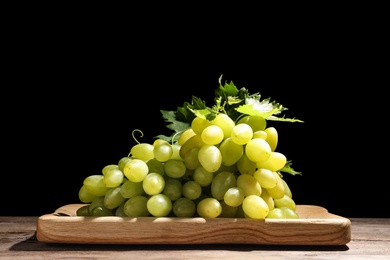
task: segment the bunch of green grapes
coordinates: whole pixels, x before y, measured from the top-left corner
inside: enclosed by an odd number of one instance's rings
[[[103,168],[101,174],[86,177],[79,191],[79,199],[86,204],[77,211],[77,215],[81,216],[168,217],[239,218],[261,219],[270,218],[299,218],[290,188],[282,177],[280,171],[287,163],[287,157],[276,150],[278,142],[278,133],[274,127],[268,127],[265,119],[261,116],[247,115],[235,122],[226,114],[221,112],[211,121],[199,116],[193,119],[189,128],[180,134],[174,143],[158,138],[152,143],[137,143],[131,149],[129,155],[120,159],[117,164],[108,165]]]

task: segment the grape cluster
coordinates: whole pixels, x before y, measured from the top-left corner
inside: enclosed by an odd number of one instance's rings
[[[157,139],[152,143],[137,143],[131,149],[129,155],[120,159],[118,163],[105,166],[102,170],[102,174],[92,175],[85,178],[79,192],[79,199],[86,204],[77,211],[78,216],[167,217],[244,218],[258,219],[273,218],[299,218],[290,188],[279,171],[287,164],[286,156],[276,150],[278,142],[278,133],[274,127],[268,127],[265,119],[261,116],[249,115],[244,116],[236,124],[226,113],[220,113],[211,121],[197,115],[192,121],[189,128],[182,132],[175,142],[171,143],[162,139]]]

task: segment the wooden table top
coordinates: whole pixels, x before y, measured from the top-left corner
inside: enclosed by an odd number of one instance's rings
[[[211,244],[203,245],[112,245],[74,244],[63,244],[43,243],[36,240],[36,225],[38,217],[30,216],[2,216],[0,220],[0,259],[121,259],[225,259],[332,259],[390,259],[390,218],[351,218],[351,240],[348,244],[340,246],[283,246],[261,245],[225,245],[221,244],[215,245]]]

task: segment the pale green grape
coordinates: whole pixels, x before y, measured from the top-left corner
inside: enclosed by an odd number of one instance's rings
[[[220,201],[220,202],[222,209],[221,214],[217,216],[219,217],[217,218],[234,218],[236,216],[238,209],[238,207],[234,207],[227,205],[225,201]]]
[[[143,190],[144,190],[146,194],[150,195],[154,195],[158,194],[162,192],[165,186],[165,180],[162,175],[161,175],[157,173],[150,173],[146,175],[142,183]]]
[[[143,181],[146,175],[148,174],[149,170],[148,166],[147,166],[146,162],[140,159],[133,159],[129,161],[124,165],[123,173],[127,178],[127,179],[133,182],[139,182]]]
[[[224,135],[223,131],[219,126],[215,125],[209,125],[211,126],[207,126],[201,133],[201,136],[202,140],[205,144],[212,145],[216,145],[220,143],[224,139]]]
[[[254,131],[253,133],[253,137],[251,138],[258,138],[266,140],[267,138],[267,133],[263,130],[257,130],[259,131]]]
[[[212,125],[212,123],[206,119],[198,116],[194,118],[191,123],[191,128],[193,131],[195,133],[199,135],[201,135],[201,134],[205,128],[211,125]]]
[[[227,137],[219,146],[219,149],[221,153],[222,157],[222,164],[228,166],[234,165],[241,158],[244,153],[244,146],[242,145],[237,144],[233,141],[231,137]]]
[[[91,175],[87,177],[86,177],[83,182],[83,186],[92,194],[98,197],[103,196],[104,196],[108,189],[105,184],[104,181],[104,175]]]
[[[129,180],[127,180],[121,185],[120,190],[120,192],[123,197],[127,199],[135,196],[142,195],[144,194],[143,185],[143,183],[141,182],[133,182]]]
[[[256,170],[256,163],[250,160],[245,153],[241,156],[241,157],[236,163],[238,171],[242,174],[246,174],[253,175]]]
[[[124,213],[129,217],[142,217],[149,216],[150,214],[147,208],[147,204],[148,198],[144,196],[140,195],[132,197],[125,202],[123,209]]]
[[[269,209],[267,204],[260,196],[256,195],[250,195],[246,197],[245,197],[242,204],[242,208],[246,216],[253,219],[265,219],[269,212]]]
[[[182,191],[183,196],[189,199],[194,200],[200,197],[200,196],[202,192],[202,188],[199,183],[198,183],[195,181],[187,181],[183,184]]]
[[[172,154],[171,159],[183,160],[182,159],[180,155],[180,147],[181,149],[180,145],[176,144],[171,144],[172,150]]]
[[[234,121],[226,114],[222,113],[220,113],[212,120],[212,124],[215,125],[219,126],[222,130],[224,134],[224,139],[231,136],[231,132],[233,128],[235,125]]]
[[[281,207],[279,208],[283,211],[285,218],[290,219],[299,219],[299,216],[296,211],[288,207]]]
[[[245,196],[245,192],[241,189],[243,188],[235,187],[231,187],[225,192],[223,200],[228,206],[233,207],[237,207],[241,205],[243,201]]]
[[[250,160],[256,163],[266,161],[270,156],[271,152],[271,148],[267,141],[263,139],[257,138],[253,139],[252,139],[246,144],[245,149],[245,153]]]
[[[278,171],[286,165],[287,159],[285,155],[279,152],[271,152],[269,158],[265,161],[261,162],[257,162],[256,165],[259,168],[264,168],[268,169],[272,171]]]
[[[282,178],[281,177],[282,184],[283,182],[284,190],[284,194],[291,198],[292,198],[292,193],[290,188],[286,181]]]
[[[149,172],[155,172],[160,174],[163,175],[165,174],[164,165],[165,164],[161,162],[154,158],[146,162],[147,166],[148,166]]]
[[[210,172],[214,172],[218,170],[220,167],[222,163],[222,156],[220,151],[219,148],[213,145],[203,145],[200,149],[198,154],[198,158],[200,163],[206,170]]]
[[[113,215],[113,211],[104,206],[104,197],[96,197],[89,205],[88,211],[91,216],[111,216]]]
[[[193,129],[190,128],[181,133],[179,137],[177,142],[178,144],[178,145],[182,146],[188,139],[195,135],[196,135],[196,134]]]
[[[286,218],[286,217],[282,209],[278,208],[275,208],[271,210],[270,211],[266,217],[268,219],[282,219]]]
[[[172,159],[170,159],[166,161],[164,165],[164,171],[166,175],[172,178],[179,178],[183,176],[186,172],[187,168],[186,170],[185,162],[182,160]]]
[[[125,198],[121,195],[120,190],[121,188],[119,187],[115,187],[117,188],[109,188],[104,197],[104,206],[109,209],[112,209],[116,208],[125,201]]]
[[[184,159],[189,150],[190,150],[195,147],[201,148],[204,144],[200,135],[199,135],[196,134],[191,137],[181,146],[180,151],[180,157]]]
[[[275,187],[267,189],[269,193],[274,199],[278,199],[283,197],[285,194],[285,189],[281,178],[278,173],[274,172],[273,173],[277,180],[277,185]]]
[[[251,175],[246,174],[242,174],[237,177],[237,187],[241,189],[244,193],[245,197],[249,196],[250,195],[255,195],[260,196],[262,192],[262,189],[259,182]]]
[[[126,217],[126,215],[124,211],[124,207],[126,200],[121,204],[115,209],[114,208],[114,212],[115,216],[122,217]]]
[[[253,135],[253,131],[251,127],[247,124],[243,123],[242,123],[235,125],[232,129],[231,134],[231,138],[233,142],[239,145],[244,145],[246,144],[252,139]]]
[[[221,204],[218,200],[214,198],[209,197],[201,200],[197,205],[197,212],[200,217],[207,218],[217,218],[222,212],[222,208]]]
[[[187,169],[193,170],[200,166],[200,163],[198,157],[199,149],[201,148],[197,147],[194,147],[188,151],[184,158],[184,163]]]
[[[103,170],[104,174],[104,182],[106,186],[106,187],[113,188],[117,187],[121,185],[124,179],[124,175],[117,165],[110,165],[109,167],[105,166]]]
[[[273,197],[270,195],[267,189],[262,189],[262,192],[260,196],[267,204],[269,208],[269,210],[271,210],[275,208],[275,205]]]
[[[295,211],[296,209],[296,205],[293,199],[286,195],[282,196],[284,197],[278,199],[274,199],[275,205],[275,207],[279,208],[284,207],[290,208],[291,209]]]
[[[160,193],[161,194],[152,195],[148,200],[146,205],[149,212],[149,213],[155,217],[163,217],[168,216],[171,211],[173,206],[171,201],[167,195]]]
[[[267,169],[260,168],[253,173],[253,177],[259,182],[262,188],[267,188],[265,189],[273,188],[277,185],[278,181],[278,179],[275,175],[271,170]]]
[[[271,151],[275,151],[278,143],[278,133],[275,127],[269,127],[265,129],[266,134],[267,132],[267,136],[266,140],[269,144],[271,149]]]
[[[129,157],[123,157],[119,160],[118,165],[119,170],[121,170],[123,172],[125,164],[132,159]]]
[[[131,154],[133,158],[141,159],[142,160],[147,161],[154,158],[154,147],[152,144],[146,143],[138,143],[131,148],[130,153]]]
[[[182,197],[182,183],[179,179],[169,178],[165,181],[165,186],[163,191],[161,192],[166,195],[171,199],[169,200],[174,201]]]
[[[104,166],[102,170],[102,174],[104,175],[109,171],[112,169],[118,169],[118,165],[112,164]]]
[[[76,210],[76,216],[90,216],[89,209],[89,205],[85,205],[83,206],[82,206]]]
[[[154,156],[157,160],[161,162],[165,162],[172,158],[173,153],[173,149],[171,145],[167,142],[157,142],[154,146],[154,151],[153,149]]]
[[[85,203],[89,203],[97,196],[88,191],[88,190],[83,184],[79,190],[78,196],[81,202]]]
[[[182,198],[179,198],[173,202],[173,206],[172,210],[174,215],[177,217],[191,217],[195,214],[196,210],[196,205],[194,201],[184,197],[180,197]]]
[[[264,130],[265,130],[267,123],[264,117],[260,116],[252,115],[247,115],[243,117],[236,123],[238,124],[245,123],[252,127],[253,132]]]
[[[224,196],[226,192],[229,188],[236,187],[237,181],[235,175],[231,172],[225,171],[217,174],[212,181],[211,186],[211,191],[212,197],[218,200],[223,200]]]
[[[200,166],[196,168],[193,173],[193,180],[200,184],[200,186],[205,187],[210,185],[214,177],[214,173],[209,172],[201,166]]]

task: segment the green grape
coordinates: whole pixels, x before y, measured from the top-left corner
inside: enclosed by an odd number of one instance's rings
[[[173,206],[172,202],[167,195],[160,193],[161,194],[152,195],[148,200],[146,205],[149,212],[149,213],[155,217],[163,217],[168,216],[171,211]]]
[[[212,181],[211,186],[211,191],[212,197],[220,201],[224,199],[225,194],[228,189],[236,186],[237,182],[235,175],[231,172],[225,171],[217,174]]]
[[[237,144],[233,141],[231,137],[227,137],[219,146],[219,149],[221,153],[222,157],[222,164],[228,166],[235,165],[233,164],[237,163],[244,153],[244,146],[242,145]]]
[[[148,198],[144,196],[140,195],[132,197],[126,201],[123,207],[123,211],[127,217],[145,217],[150,215],[150,214],[147,208],[147,204]]]
[[[113,188],[117,187],[121,185],[124,179],[124,175],[117,165],[110,165],[109,167],[105,166],[103,170],[104,174],[104,182],[106,187]]]
[[[253,137],[251,138],[258,138],[266,140],[267,136],[267,133],[263,130],[257,130],[259,131],[254,131],[253,133]]]
[[[166,161],[164,165],[164,171],[166,175],[172,178],[179,178],[183,176],[186,172],[187,168],[186,170],[185,162],[182,160],[170,159]]]
[[[247,124],[245,123],[241,123],[234,126],[231,132],[231,138],[233,142],[239,145],[244,145],[246,144],[252,139],[253,135],[253,131],[251,127]]]
[[[112,169],[118,169],[118,165],[112,164],[104,166],[102,170],[102,174],[104,175],[109,171]]]
[[[245,149],[245,153],[250,160],[256,163],[266,161],[270,156],[271,152],[271,148],[267,141],[263,139],[257,138],[256,139],[252,139],[246,144]]]
[[[89,209],[89,205],[86,205],[82,206],[78,209],[76,211],[76,216],[90,216]]]
[[[134,182],[139,182],[143,181],[145,177],[148,174],[149,170],[147,163],[140,159],[133,159],[129,161],[124,165],[123,173],[127,178],[127,179]]]
[[[147,166],[148,166],[149,172],[155,172],[160,174],[163,175],[165,174],[164,165],[165,164],[161,162],[154,158],[146,162]]]
[[[209,126],[208,126],[202,131],[201,136],[202,140],[205,144],[212,145],[216,145],[220,143],[221,143],[224,138],[224,134],[222,130],[219,126],[215,125],[211,125]]]
[[[114,214],[112,209],[109,209],[103,206],[96,206],[98,207],[94,207],[90,212],[90,216],[113,216]]]
[[[118,169],[122,171],[123,172],[125,164],[129,161],[132,160],[130,157],[123,157],[119,160],[118,165]]]
[[[195,181],[187,181],[183,184],[182,188],[182,192],[183,196],[189,199],[194,200],[198,198],[199,198],[202,193],[202,188],[199,183],[198,183]]]
[[[214,198],[209,197],[201,200],[197,205],[197,212],[200,217],[207,218],[217,218],[222,212],[222,208],[221,204],[218,200]]]
[[[115,210],[114,208],[114,215],[120,217],[126,217],[126,215],[124,211],[124,207],[126,200],[124,202],[119,205]]]
[[[142,195],[144,194],[143,185],[143,183],[141,182],[133,182],[129,180],[127,180],[121,185],[120,190],[120,192],[123,197],[127,199],[135,196]]]
[[[182,198],[179,198],[173,202],[173,210],[172,208],[173,214],[177,217],[191,217],[195,214],[196,210],[196,205],[194,201],[184,197],[180,197]]]
[[[181,133],[179,137],[177,142],[178,144],[178,145],[182,146],[188,139],[195,135],[196,135],[196,134],[193,129],[190,128]]]
[[[243,117],[236,123],[238,124],[245,123],[249,125],[252,128],[253,132],[264,130],[265,130],[267,123],[265,118],[261,116],[251,115],[247,115]]]
[[[108,189],[105,184],[104,181],[104,175],[91,175],[87,177],[86,177],[83,182],[83,186],[92,194],[99,197],[100,196],[104,196]]]
[[[193,131],[195,133],[199,135],[201,135],[201,134],[205,128],[211,125],[212,125],[212,123],[206,119],[198,116],[197,116],[192,120],[191,124],[191,128]]]
[[[292,193],[290,188],[286,181],[282,178],[281,177],[282,184],[283,182],[284,190],[284,194],[291,198],[292,198]]]
[[[277,185],[278,181],[278,179],[275,175],[271,170],[267,169],[260,168],[253,173],[253,177],[257,180],[262,188],[267,188],[265,189],[273,188]]]
[[[278,134],[277,130],[273,127],[269,127],[265,129],[266,134],[267,132],[267,136],[266,140],[269,144],[271,149],[271,151],[275,151],[278,143]]]
[[[193,173],[193,180],[200,184],[200,186],[205,187],[210,185],[214,177],[214,173],[209,172],[204,168],[201,166],[200,166],[196,168]]]
[[[290,208],[291,209],[295,211],[296,209],[296,205],[293,199],[286,195],[282,196],[284,197],[278,199],[274,199],[275,207],[279,208],[284,207]]]
[[[296,211],[288,207],[281,207],[279,208],[283,211],[285,218],[290,219],[299,219],[299,216]]]
[[[147,161],[154,158],[154,147],[152,144],[146,143],[138,143],[131,148],[130,153],[132,156],[132,158],[135,158],[140,159],[144,161]]]
[[[200,166],[200,163],[198,157],[198,153],[200,148],[198,147],[194,147],[188,151],[184,158],[184,162],[187,169],[193,170]]]
[[[79,190],[78,196],[81,202],[85,203],[89,203],[97,196],[88,191],[88,189],[84,186],[86,185],[82,185],[80,189]]]
[[[256,195],[250,195],[246,197],[245,197],[242,204],[242,208],[246,216],[253,219],[265,219],[269,212],[269,209],[267,204],[260,196]]]
[[[262,189],[262,192],[260,196],[267,204],[269,208],[269,210],[271,210],[275,208],[275,205],[273,197],[271,196],[267,190],[268,189]]]
[[[264,168],[268,169],[272,171],[278,171],[284,167],[287,161],[287,159],[285,155],[279,152],[272,152],[271,151],[270,156],[266,161],[261,162],[257,162],[256,165],[259,168]]]
[[[267,189],[269,193],[274,199],[278,199],[283,197],[285,194],[285,189],[283,184],[282,179],[279,175],[278,173],[274,172],[273,173],[277,180],[277,185],[275,187]]]
[[[199,135],[196,134],[191,137],[183,144],[182,145],[180,149],[180,157],[184,159],[186,155],[192,148],[196,147],[201,148],[204,144],[200,135]]]
[[[268,219],[282,219],[286,218],[285,214],[283,210],[279,208],[275,208],[271,210],[270,210],[267,216],[265,217]]]
[[[180,147],[181,149],[180,145],[176,144],[171,144],[172,150],[172,154],[171,159],[182,160],[181,156],[180,155]]]
[[[212,120],[212,124],[220,127],[222,130],[224,134],[224,139],[231,136],[231,132],[233,128],[235,125],[234,121],[226,114],[222,113],[220,113]]]
[[[238,171],[242,174],[246,174],[253,175],[256,170],[256,163],[250,160],[245,153],[241,156],[241,157],[236,163]]]
[[[165,180],[162,175],[161,175],[157,173],[150,173],[146,175],[142,183],[143,190],[144,190],[146,194],[151,195],[155,195],[160,193],[164,190],[165,184]]]
[[[161,162],[165,162],[172,158],[173,153],[173,149],[171,145],[167,142],[158,142],[158,143],[154,145],[154,151],[153,149],[154,156],[157,160]]]
[[[221,166],[222,162],[222,156],[220,151],[219,148],[213,145],[203,145],[200,149],[198,154],[198,158],[200,163],[206,170],[210,172],[214,172],[218,170]]]
[[[227,205],[228,204],[224,201],[220,201],[220,202],[222,209],[221,214],[217,216],[219,217],[217,218],[234,218],[236,216],[238,209],[238,207],[234,207]]]
[[[171,199],[169,200],[174,201],[182,197],[182,186],[183,186],[180,180],[178,179],[170,178],[165,181],[165,186],[162,192],[162,193],[166,195]]]
[[[262,189],[259,182],[251,175],[246,174],[242,174],[237,177],[237,187],[241,189],[244,193],[245,197],[249,196],[250,195],[255,195],[260,196],[262,192]]]
[[[228,206],[233,207],[237,207],[241,205],[243,201],[245,196],[245,192],[241,189],[243,188],[235,187],[231,187],[225,192],[223,200]]]
[[[109,209],[112,209],[116,208],[125,201],[125,198],[121,195],[120,190],[121,188],[119,187],[115,187],[117,188],[109,188],[104,197],[104,206]]]

